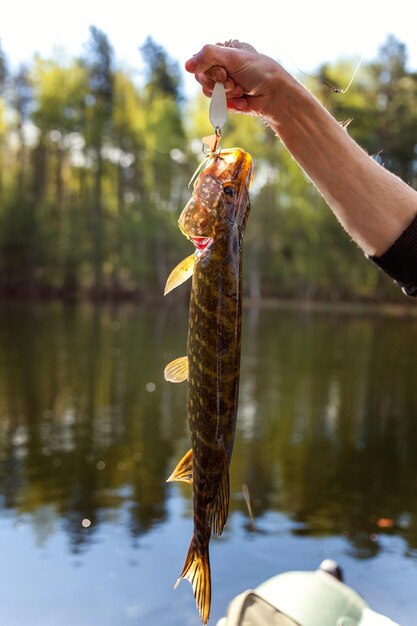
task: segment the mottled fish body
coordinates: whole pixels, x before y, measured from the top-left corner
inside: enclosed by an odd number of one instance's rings
[[[179,225],[182,231],[196,245],[196,252],[175,268],[168,279],[166,293],[192,275],[187,348],[187,355],[169,363],[164,373],[167,379],[176,382],[188,379],[187,409],[192,448],[179,463],[168,480],[181,480],[193,484],[194,530],[190,546],[180,578],[186,578],[191,582],[202,622],[207,623],[209,617],[211,597],[209,546],[211,534],[220,535],[226,522],[229,508],[229,468],[233,447],[238,401],[241,331],[242,281],[242,249],[245,226],[250,207],[249,188],[252,178],[252,160],[249,154],[239,148],[221,151],[211,156],[207,165],[195,182],[193,195],[180,216]]]

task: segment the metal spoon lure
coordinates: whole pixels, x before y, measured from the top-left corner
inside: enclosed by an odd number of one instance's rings
[[[209,108],[209,116],[211,124],[214,128],[215,134],[203,138],[203,142],[208,148],[209,152],[215,152],[219,145],[221,138],[221,130],[225,123],[227,118],[227,102],[224,84],[220,82],[216,82],[214,86]]]

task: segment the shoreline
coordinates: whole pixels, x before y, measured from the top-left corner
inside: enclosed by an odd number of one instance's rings
[[[258,301],[243,298],[243,306],[246,308],[256,308],[273,310],[294,311],[309,313],[329,313],[352,314],[375,314],[402,317],[408,316],[417,317],[417,308],[416,303],[413,298],[408,298],[404,304],[392,302],[359,302],[338,300],[334,301],[322,300],[267,298]]]
[[[309,314],[314,313],[361,315],[367,314],[397,317],[417,317],[417,299],[411,298],[404,295],[404,302],[361,301],[291,298],[269,297],[258,299],[243,296],[243,308],[249,310],[268,310],[296,312]],[[49,292],[0,294],[0,305],[3,309],[9,305],[16,305],[39,306],[51,304],[66,306],[93,306],[112,307],[116,308],[125,306],[138,307],[162,307],[168,309],[180,307],[188,308],[189,300],[188,295],[176,294],[176,296],[168,300],[161,294],[152,294],[145,297],[136,292],[110,293],[103,293],[99,295],[91,293],[65,294],[49,291]]]

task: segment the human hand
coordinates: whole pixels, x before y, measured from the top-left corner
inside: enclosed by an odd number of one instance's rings
[[[222,44],[206,45],[185,63],[185,68],[189,73],[194,73],[196,80],[201,84],[204,95],[211,97],[215,81],[224,83],[227,98],[228,108],[241,112],[266,116],[271,112],[276,92],[282,80],[291,78],[279,64],[271,58],[259,53],[249,44],[235,40],[231,40]]]

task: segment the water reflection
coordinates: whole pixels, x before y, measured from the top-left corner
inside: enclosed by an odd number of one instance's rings
[[[235,455],[236,462],[245,464],[240,470],[256,492],[260,510],[275,508],[285,511],[299,524],[297,532],[321,534],[338,533],[350,537],[356,557],[370,556],[378,550],[377,534],[382,520],[393,520],[394,526],[384,532],[401,532],[414,547],[417,538],[415,525],[410,522],[416,519],[417,459],[415,452],[417,430],[416,359],[413,346],[417,331],[416,320],[378,317],[310,316],[303,319],[296,315],[271,313],[262,315],[249,334],[243,378],[250,386],[249,405],[257,416],[248,429],[243,419],[239,424],[244,438],[239,444],[245,451]]]
[[[185,414],[185,387],[166,384],[161,376],[165,362],[184,353],[187,317],[186,309],[150,311],[127,307],[4,306],[0,313],[0,504],[3,514],[29,515],[39,540],[53,532],[57,519],[65,529],[75,553],[86,548],[102,524],[122,514],[133,541],[168,519],[167,500],[173,487],[163,481],[189,445]],[[269,511],[280,511],[291,517],[293,534],[317,536],[340,535],[347,537],[355,558],[370,557],[378,552],[380,532],[402,535],[412,552],[417,548],[417,430],[416,357],[417,320],[383,317],[304,314],[251,310],[245,311],[239,423],[231,473],[232,511],[246,511],[240,488],[245,483],[249,486],[257,529],[262,530],[262,519]],[[179,486],[180,494],[189,499],[189,489]]]
[[[30,311],[15,307],[2,312],[0,337],[1,487],[4,508],[33,513],[41,508],[63,519],[74,547],[88,540],[99,522],[126,501],[132,502],[130,526],[134,535],[143,532],[165,518],[165,488],[162,477],[166,475],[173,442],[163,425],[161,400],[167,403],[166,392],[147,391],[146,384],[160,382],[159,362],[152,359],[160,350],[160,331],[144,313],[138,312],[81,308],[40,307]],[[91,531],[87,534],[80,523],[84,518],[92,521]]]

